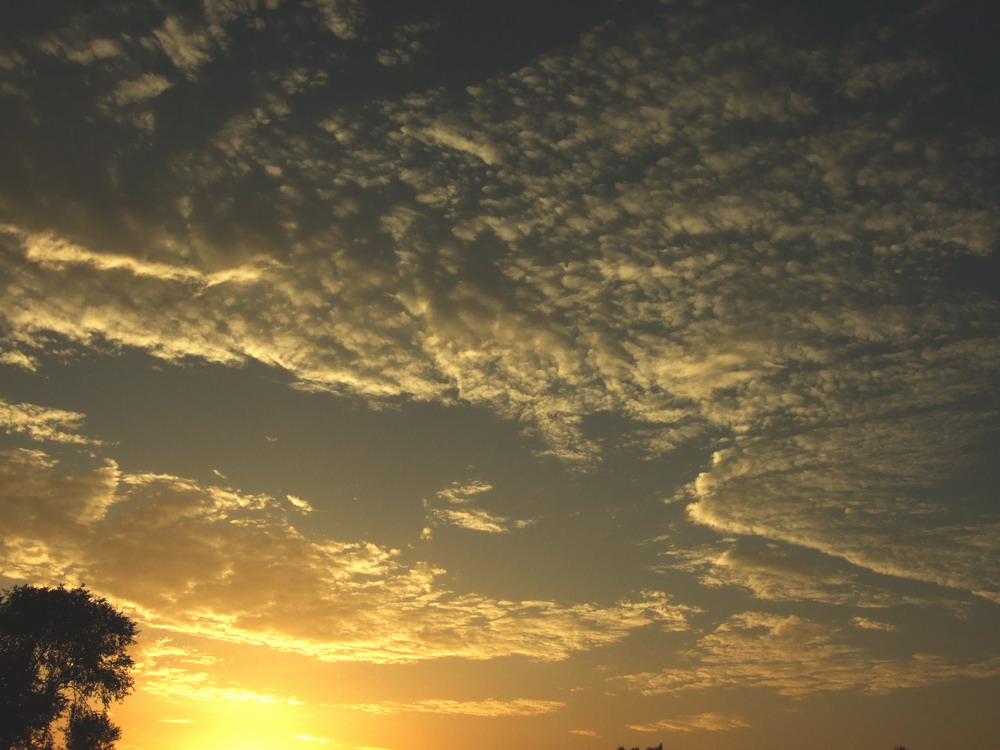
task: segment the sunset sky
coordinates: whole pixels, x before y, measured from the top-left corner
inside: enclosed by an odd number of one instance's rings
[[[1000,13],[976,2],[837,0],[2,0],[0,33],[0,585],[82,583],[139,621],[135,693],[113,709],[124,750],[598,750],[662,744],[668,750],[944,750],[993,748],[1000,733],[1000,263],[1000,69],[995,58]]]

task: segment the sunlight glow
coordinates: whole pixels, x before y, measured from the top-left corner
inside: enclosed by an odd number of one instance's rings
[[[330,740],[305,732],[300,720],[290,714],[286,707],[280,707],[218,702],[214,702],[203,719],[191,726],[191,740],[182,744],[183,750],[301,750],[306,747],[333,744]]]

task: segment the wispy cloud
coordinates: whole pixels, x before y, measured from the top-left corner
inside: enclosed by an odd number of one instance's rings
[[[903,594],[895,590],[890,580],[873,581],[871,575],[863,576],[866,571],[839,558],[800,546],[762,540],[754,536],[745,536],[735,539],[729,537],[707,545],[684,545],[663,550],[664,569],[689,571],[695,574],[700,582],[711,587],[734,586],[747,590],[757,599],[765,601],[811,601],[868,607],[884,608],[900,604],[933,604],[952,607],[956,602],[940,595],[929,594],[923,598],[911,593]]]
[[[9,433],[25,434],[35,441],[46,441],[84,445],[101,445],[99,440],[85,437],[79,431],[85,416],[80,413],[24,403],[10,403],[0,398],[0,428]]]
[[[499,700],[490,699],[474,701],[437,700],[423,700],[411,703],[385,702],[370,704],[353,704],[340,706],[370,713],[381,714],[391,714],[409,712],[459,715],[483,717],[514,716],[531,716],[552,713],[563,708],[566,704],[560,701],[525,699]]]
[[[857,627],[864,629],[890,632],[894,632],[898,630],[898,627],[892,624],[869,619],[870,618],[858,617],[853,618],[853,624]]]
[[[465,483],[456,482],[447,488],[443,489],[436,493],[437,497],[451,504],[464,505],[469,503],[478,495],[491,491],[493,486],[480,480],[475,480]]]
[[[508,518],[491,514],[486,511],[478,509],[467,510],[433,509],[429,514],[432,520],[437,523],[452,525],[462,528],[491,533],[503,533],[508,531],[512,528],[523,528],[531,522],[527,521],[516,521],[512,523]]]
[[[162,639],[144,645],[139,654],[136,673],[139,686],[144,692],[176,700],[213,701],[267,705],[275,704],[301,706],[306,704],[295,697],[248,689],[228,680],[223,682],[218,676],[220,667],[224,667],[220,660],[194,648],[182,648]],[[479,700],[425,699],[411,702],[383,701],[376,703],[345,703],[327,707],[381,715],[416,713],[481,717],[532,716],[547,714],[561,710],[566,704],[561,701],[516,698],[503,700],[491,698]],[[329,742],[325,737],[296,736],[304,741]],[[192,723],[189,719],[164,719],[159,720],[170,723]]]
[[[402,663],[445,657],[484,660],[517,654],[544,661],[559,661],[578,651],[618,642],[635,629],[648,626],[684,630],[690,608],[672,604],[665,594],[653,591],[608,606],[550,601],[508,601],[449,589],[445,572],[423,562],[404,564],[398,551],[365,541],[346,542],[301,534],[293,524],[298,508],[265,494],[248,494],[228,487],[206,486],[173,475],[121,474],[113,466],[64,476],[57,462],[40,452],[18,451],[0,453],[0,466],[8,477],[9,515],[0,564],[2,573],[29,580],[54,581],[78,577],[137,612],[144,623],[163,629],[306,654],[321,660]],[[163,683],[176,679],[180,689],[207,689],[201,676],[162,674]],[[114,515],[105,512],[114,503]]]
[[[265,693],[242,687],[230,680],[223,682],[218,677],[217,670],[220,660],[196,649],[179,647],[166,640],[162,639],[144,644],[139,653],[135,670],[138,684],[145,693],[165,697],[172,700],[186,700],[202,702],[222,701],[228,703],[271,705],[276,704],[295,706],[304,704],[295,697]],[[186,719],[159,719],[169,723],[192,723]]]
[[[674,719],[663,719],[648,725],[629,725],[632,730],[647,732],[672,731],[689,732],[698,730],[713,731],[725,731],[750,727],[751,725],[740,718],[727,716],[716,713],[704,713],[696,715],[687,716]]]
[[[489,533],[503,533],[518,529],[523,529],[532,525],[532,520],[515,520],[495,514],[483,509],[472,507],[479,495],[492,491],[493,486],[478,479],[467,483],[454,482],[451,486],[436,493],[437,500],[446,503],[446,507],[433,507],[426,501],[428,524],[422,532],[422,538],[427,539],[432,538],[434,526],[448,525],[471,530]]]
[[[9,350],[0,352],[0,363],[11,366],[15,366],[27,371],[35,372],[38,368],[38,362],[36,358],[18,350]]]

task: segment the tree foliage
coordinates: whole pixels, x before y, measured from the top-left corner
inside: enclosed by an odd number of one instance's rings
[[[57,750],[60,737],[66,750],[111,750],[121,731],[106,716],[111,701],[120,701],[130,692],[133,683],[130,673],[133,663],[126,649],[136,641],[137,625],[102,598],[96,598],[82,586],[75,589],[20,586],[0,592],[0,750]]]

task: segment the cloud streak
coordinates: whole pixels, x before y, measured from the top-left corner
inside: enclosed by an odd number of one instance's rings
[[[78,432],[86,415],[27,403],[13,404],[0,398],[0,428],[9,433],[26,434],[32,441],[46,441],[84,445],[100,445],[100,441],[83,436]]]
[[[372,704],[352,704],[344,707],[375,714],[390,714],[411,712],[482,717],[525,716],[534,716],[556,712],[567,705],[560,701],[524,699],[504,700],[489,699],[480,701],[426,700],[411,703],[383,702]]]
[[[716,713],[704,713],[696,715],[688,716],[675,719],[663,719],[648,725],[631,725],[630,729],[645,732],[658,732],[662,731],[675,732],[690,732],[699,730],[710,731],[725,731],[751,727],[749,723],[739,718],[731,717]]]
[[[432,538],[434,526],[448,525],[475,531],[498,534],[529,527],[534,523],[530,520],[513,520],[472,506],[478,496],[492,490],[493,486],[478,480],[466,484],[454,483],[449,487],[436,493],[437,500],[447,503],[446,507],[432,507],[425,501],[424,506],[428,508],[428,516],[429,524],[422,533],[422,538],[427,539]]]

